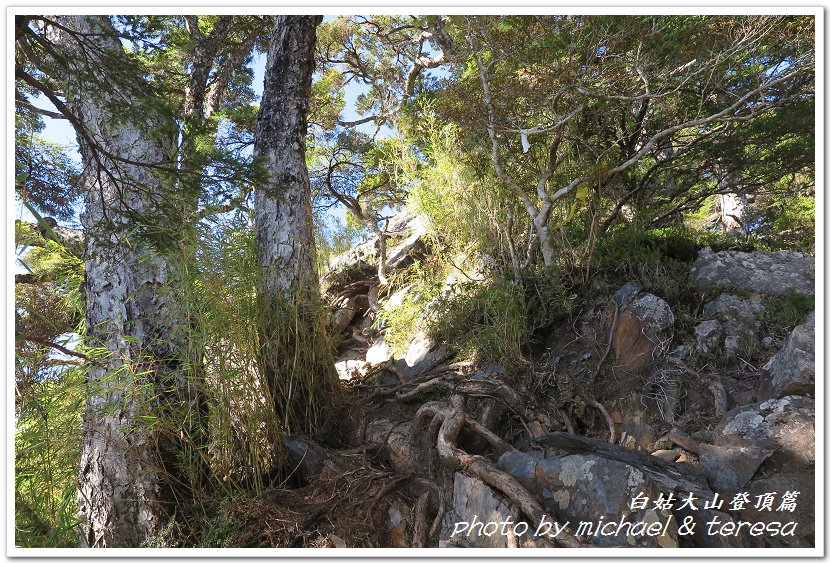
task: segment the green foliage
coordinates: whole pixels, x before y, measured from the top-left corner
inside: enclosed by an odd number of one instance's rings
[[[523,360],[523,350],[531,335],[528,305],[523,289],[506,279],[478,284],[472,284],[437,300],[436,309],[443,312],[437,318],[432,329],[441,341],[447,342],[460,350],[462,354],[483,363],[498,362],[510,368],[520,365]]]
[[[79,199],[79,167],[64,147],[44,139],[37,133],[43,126],[40,121],[35,129],[28,131],[21,126],[22,119],[16,116],[15,169],[15,194],[22,201],[28,202],[43,213],[61,219],[68,219],[74,214],[72,207]]]
[[[76,546],[77,479],[82,440],[82,423],[81,416],[85,399],[83,370],[73,368],[17,386],[15,440],[15,544],[24,547],[72,547]]]
[[[753,239],[765,242],[775,249],[789,249],[809,253],[814,252],[815,242],[815,194],[793,193],[789,190],[782,193],[772,193],[759,197],[757,213],[758,219],[758,226],[753,232]]]
[[[445,269],[438,263],[426,264],[417,262],[410,267],[391,276],[389,293],[394,296],[397,291],[402,294],[399,304],[387,304],[378,312],[375,325],[386,330],[385,341],[395,355],[399,357],[406,353],[407,346],[412,338],[420,331],[428,331],[430,327],[425,315],[427,308],[440,293],[446,274]]]
[[[230,512],[230,506],[231,498],[223,498],[217,504],[217,508],[215,516],[209,520],[207,524],[202,531],[199,543],[199,547],[210,548],[229,548],[234,546],[234,537],[240,532],[240,525],[238,521],[233,518]]]
[[[643,284],[645,289],[673,303],[688,302],[694,298],[695,292],[689,281],[690,262],[696,257],[696,248],[692,234],[681,228],[653,229],[639,229],[635,227],[628,227],[598,240],[593,260],[598,275],[603,276],[613,286],[618,286],[630,280],[636,280]]]
[[[190,319],[190,326],[186,334],[189,351],[189,362],[195,369],[194,375],[205,397],[207,407],[206,424],[209,431],[206,448],[215,482],[227,492],[247,488],[260,491],[264,486],[263,475],[279,467],[282,459],[280,425],[273,417],[273,405],[267,385],[259,370],[259,351],[261,334],[259,330],[260,313],[255,289],[260,281],[254,234],[241,212],[223,220],[216,219],[202,224],[196,256],[197,265],[180,271],[180,282],[184,290],[179,302],[184,318]]]
[[[395,279],[392,291],[399,289],[404,294],[398,305],[385,307],[379,312],[377,324],[385,329],[385,340],[396,355],[402,355],[411,339],[419,332],[426,333],[458,350],[461,355],[483,362],[501,362],[508,370],[522,365],[529,345],[535,342],[538,331],[570,316],[578,303],[571,280],[558,274],[551,268],[525,271],[518,283],[499,270],[486,269],[474,259],[465,260],[435,257],[428,263],[417,263]],[[473,280],[460,273],[461,268],[470,273]]]
[[[765,313],[764,318],[765,332],[781,337],[786,336],[791,329],[797,325],[803,323],[808,313],[815,310],[815,296],[790,290],[784,296],[768,297],[764,302]]]

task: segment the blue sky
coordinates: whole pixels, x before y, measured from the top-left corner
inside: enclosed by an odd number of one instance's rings
[[[73,126],[66,120],[44,117],[45,127],[41,134],[46,140],[66,147],[68,155],[80,165],[81,160],[78,148],[76,136]],[[368,90],[368,86],[352,81],[345,88],[346,105],[343,115],[344,120],[356,120],[359,116],[355,111],[355,102],[358,96]],[[252,64],[254,75],[252,86],[257,99],[261,97],[264,81],[266,58],[266,53],[255,53]],[[40,96],[32,100],[35,106],[51,111],[58,111],[45,97]],[[17,205],[16,214],[18,219],[30,221],[35,220],[22,205]],[[345,219],[345,210],[340,206],[336,206],[329,211],[330,215],[341,221]],[[370,123],[358,127],[370,133],[374,130]],[[330,15],[324,19],[331,19]]]

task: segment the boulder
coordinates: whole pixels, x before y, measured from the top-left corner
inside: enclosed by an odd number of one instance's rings
[[[300,439],[296,437],[287,436],[283,436],[283,443],[288,457],[290,473],[292,473],[305,482],[322,472],[326,460],[331,457],[330,452],[324,448],[315,444]]]
[[[815,547],[815,475],[811,472],[778,473],[768,478],[754,481],[748,489],[750,502],[741,513],[741,519],[748,521],[769,523],[775,521],[783,523],[792,521],[796,522],[794,538],[764,538],[768,547],[799,547],[808,548]],[[775,501],[770,510],[755,508],[759,495],[771,494],[775,494]],[[799,492],[795,497],[796,505],[794,511],[780,510],[784,495],[789,492]]]
[[[758,404],[739,407],[728,412],[720,424],[716,427],[713,438],[713,443],[718,446],[745,447],[754,450],[768,450],[771,455],[765,463],[773,469],[787,468],[788,472],[815,465],[815,400],[809,397],[799,396],[787,396],[780,399],[771,399]]]
[[[380,335],[367,350],[365,358],[367,363],[374,365],[377,365],[389,360],[392,356],[392,352],[385,340],[383,335]]]
[[[662,299],[650,293],[639,295],[629,295],[626,302],[620,310],[613,339],[613,346],[617,365],[629,373],[638,373],[644,370],[656,355],[663,352],[669,338],[662,333],[674,325],[675,317],[669,305]],[[625,302],[626,298],[624,295],[621,299]]]
[[[642,450],[646,450],[653,442],[656,437],[656,432],[653,426],[645,421],[645,415],[641,412],[636,412],[632,414],[628,413],[622,417],[621,424],[624,435],[622,445],[629,448]]]
[[[614,293],[612,297],[614,301],[618,306],[623,307],[630,301],[630,299],[640,293],[644,288],[640,282],[636,281],[629,281],[622,286]]]
[[[417,465],[423,462],[419,449],[413,445],[412,428],[411,422],[397,423],[383,419],[378,419],[367,425],[366,434],[366,442],[376,447],[381,448],[387,461],[396,471],[403,472],[410,471]]]
[[[733,514],[714,510],[717,498],[708,486],[704,477],[685,463],[678,462],[685,457],[678,451],[663,451],[658,455],[647,455],[591,438],[555,432],[536,441],[540,444],[557,448],[571,454],[556,458],[546,458],[538,453],[507,452],[498,461],[499,468],[511,474],[545,501],[545,506],[561,519],[597,521],[601,515],[606,522],[624,517],[629,521],[666,521],[670,514],[674,523],[682,523],[686,517],[691,517],[698,532],[690,535],[677,535],[675,526],[669,527],[667,536],[635,541],[631,538],[612,537],[598,543],[604,547],[628,545],[640,546],[729,548],[758,547],[743,536],[709,536],[699,531],[716,516],[723,522],[731,522]],[[669,511],[655,511],[654,500],[673,493],[676,501]],[[633,511],[630,503],[640,492],[650,499],[646,509],[637,508]],[[693,494],[692,507],[685,506],[689,493]],[[678,463],[670,463],[670,458],[677,458]]]
[[[343,381],[350,381],[362,377],[366,372],[366,362],[358,359],[348,359],[335,362],[335,369],[338,375],[338,378]]]
[[[712,352],[718,349],[720,346],[723,333],[723,326],[716,320],[713,319],[704,321],[697,325],[695,329],[695,337],[697,348],[700,352],[705,353]]]
[[[656,457],[620,446],[614,445],[598,439],[561,432],[553,432],[535,440],[538,444],[555,448],[571,453],[583,455],[596,455],[604,459],[617,461],[635,468],[643,474],[644,479],[666,490],[670,490],[691,492],[704,501],[712,499],[713,495],[704,476],[693,469],[688,464],[670,463]]]
[[[740,491],[750,481],[764,461],[768,458],[771,452],[763,449],[739,446],[719,446],[705,443],[699,445],[699,461],[701,471],[706,475],[713,490],[723,493],[734,493]]]
[[[414,258],[417,253],[425,248],[424,236],[426,232],[425,226],[419,218],[415,217],[407,226],[409,230],[408,235],[401,241],[389,248],[386,254],[388,271],[393,271],[405,267],[414,261]]]
[[[761,374],[761,384],[759,394],[760,400],[773,399],[778,399],[788,395],[815,395],[815,328],[814,323],[808,323],[794,327],[781,350],[777,353],[763,366]]]
[[[372,263],[377,252],[377,240],[373,237],[367,241],[351,248],[345,252],[333,258],[326,273],[321,278],[321,293],[331,295],[337,294],[343,287],[360,280],[372,279],[376,274],[376,267]]]
[[[630,501],[641,493],[656,499],[659,491],[636,466],[590,453],[569,455],[555,458],[546,458],[539,455],[520,452],[507,452],[500,457],[497,467],[511,475],[542,501],[543,507],[559,521],[570,521],[575,533],[581,521],[597,523],[601,517],[607,522],[624,520],[629,522],[668,523],[665,535],[653,537],[630,536],[625,534],[602,536],[586,536],[579,539],[603,547],[637,546],[642,547],[677,547],[676,522],[667,511],[656,511],[651,504],[641,510],[630,508]]]
[[[352,321],[356,315],[364,313],[368,308],[368,299],[366,295],[358,294],[345,297],[336,305],[332,313],[332,322],[331,331],[335,334],[342,332]]]
[[[321,278],[321,289],[324,294],[334,295],[343,287],[360,280],[377,281],[377,263],[379,248],[378,240],[375,236],[339,255],[331,260],[328,270]],[[387,271],[391,273],[412,263],[417,253],[425,248],[426,227],[420,217],[404,209],[390,220],[386,232],[390,238],[387,242]]]
[[[713,301],[705,305],[704,312],[710,319],[718,319],[723,327],[725,334],[724,347],[729,354],[737,353],[742,344],[756,342],[761,319],[764,309],[758,300],[750,300],[732,295],[725,294],[719,296]]]
[[[453,355],[451,351],[442,345],[438,345],[433,339],[421,331],[413,337],[408,347],[405,357],[397,361],[397,366],[407,379],[413,379],[425,373],[434,367],[449,359]]]
[[[813,294],[815,290],[815,262],[813,257],[799,253],[789,251],[767,252],[757,251],[753,252],[727,251],[715,252],[707,247],[699,252],[697,260],[693,263],[690,274],[692,282],[702,291],[707,292],[720,288],[729,288],[740,289],[767,295],[784,295],[790,291]]]
[[[492,522],[500,523],[510,520],[516,522],[519,516],[516,510],[500,495],[479,479],[456,472],[454,476],[451,508],[445,515],[439,541],[439,547],[508,547],[509,537],[498,532],[492,533],[491,528],[486,530],[480,526],[470,530],[471,533],[461,532],[453,535],[456,524],[462,522],[473,524],[479,522],[487,523]]]
[[[396,308],[401,306],[406,295],[411,290],[411,286],[407,285],[402,288],[394,293],[385,300],[384,299],[381,309],[385,311],[389,311]]]
[[[339,356],[335,362],[335,369],[340,380],[348,381],[352,379],[362,377],[367,372],[367,364],[363,357],[362,351],[355,349],[349,349]]]

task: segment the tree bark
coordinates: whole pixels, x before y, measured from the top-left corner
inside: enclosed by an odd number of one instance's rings
[[[163,181],[152,167],[134,163],[161,164],[168,160],[174,145],[171,138],[153,133],[162,121],[151,111],[130,113],[128,117],[114,115],[113,107],[140,103],[135,93],[109,85],[106,89],[94,78],[112,70],[104,65],[125,55],[107,16],[61,16],[54,19],[59,26],[46,26],[43,33],[67,55],[64,85],[68,107],[77,118],[78,135],[84,169],[82,179],[86,206],[80,218],[85,231],[86,307],[87,345],[95,348],[96,361],[89,364],[84,439],[80,465],[79,510],[81,545],[92,547],[137,547],[154,537],[162,525],[168,500],[163,472],[167,456],[158,450],[157,437],[140,418],[157,413],[157,397],[166,394],[181,355],[181,340],[175,319],[173,294],[168,287],[173,270],[169,261],[144,238],[132,236],[142,217],[159,217],[159,205],[165,195]]]
[[[726,233],[737,236],[742,236],[747,234],[746,215],[747,199],[743,189],[740,172],[733,171],[728,173],[721,182],[721,189],[731,190],[727,193],[721,194],[719,198],[721,225]]]
[[[334,377],[333,364],[327,366],[323,343],[324,338],[313,232],[310,183],[305,158],[308,110],[314,62],[316,27],[321,20],[319,16],[277,16],[269,45],[262,100],[256,126],[254,154],[262,160],[268,178],[257,187],[255,195],[255,225],[258,247],[261,279],[258,290],[262,316],[261,366],[269,384],[278,417],[287,431],[312,431],[319,421],[320,398],[329,390]]]

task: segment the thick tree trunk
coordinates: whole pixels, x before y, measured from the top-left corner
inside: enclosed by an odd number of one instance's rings
[[[85,207],[81,219],[86,235],[86,309],[87,345],[99,349],[88,373],[89,392],[84,425],[84,439],[80,470],[79,511],[81,544],[92,547],[137,547],[157,533],[165,515],[165,485],[162,472],[168,456],[160,455],[157,442],[166,443],[147,428],[143,417],[157,413],[159,396],[170,392],[170,379],[181,357],[181,336],[175,321],[173,293],[168,288],[173,267],[144,238],[131,236],[144,219],[158,221],[165,188],[156,169],[127,162],[154,164],[168,162],[173,142],[153,130],[161,122],[148,111],[116,116],[113,107],[140,103],[131,91],[117,91],[111,84],[104,90],[95,75],[111,70],[103,64],[123,57],[123,49],[107,16],[62,16],[55,19],[64,29],[45,29],[50,39],[70,56],[66,77],[67,104],[83,130],[78,132],[84,168]]]
[[[256,209],[255,222],[262,279],[258,288],[263,314],[261,364],[270,386],[277,413],[286,430],[313,430],[319,421],[320,397],[329,392],[334,372],[332,365],[327,365],[322,342],[324,338],[313,232],[310,187],[305,158],[308,108],[313,70],[316,27],[322,18],[315,16],[277,16],[269,46],[263,94],[255,134],[255,155],[262,158],[268,179],[257,188],[255,198]]]
[[[734,235],[746,235],[745,221],[746,195],[737,193],[729,193],[720,195],[721,223],[725,232]]]
[[[746,215],[747,199],[743,189],[740,172],[732,172],[728,173],[721,183],[721,188],[730,190],[730,192],[721,194],[719,199],[721,224],[725,232],[737,236],[742,236],[747,234]]]
[[[746,195],[743,188],[740,171],[733,170],[726,173],[721,181],[720,186],[722,190],[729,190],[725,193],[722,193],[719,199],[720,209],[720,217],[721,225],[726,233],[737,236],[746,235],[747,230],[746,219]]]

